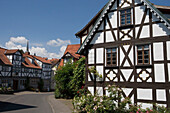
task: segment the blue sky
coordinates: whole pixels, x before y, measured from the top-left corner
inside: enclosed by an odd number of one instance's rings
[[[75,44],[79,43],[79,39],[76,38],[74,34],[86,25],[95,15],[109,0],[0,0],[0,40],[1,38],[0,45],[1,47],[10,48],[16,48],[25,49],[26,45],[26,40],[29,40],[30,44],[30,50],[32,54],[35,52],[39,55],[46,57],[60,57],[65,48],[67,44]],[[170,6],[169,0],[149,0],[156,4]]]

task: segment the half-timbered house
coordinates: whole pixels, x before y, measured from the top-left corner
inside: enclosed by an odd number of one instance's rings
[[[0,48],[0,87],[11,87],[13,82],[11,76],[12,64],[5,54],[4,53],[6,50],[2,48]]]
[[[77,62],[75,61],[79,60],[80,56],[79,54],[76,54],[77,50],[80,48],[80,44],[75,44],[71,45],[67,45],[67,47],[65,51],[63,56],[62,57],[64,63],[62,64],[64,64],[70,61],[73,62]]]
[[[29,52],[25,52],[27,53],[23,54],[24,61],[22,63],[23,67],[22,65],[22,76],[27,78],[28,79],[29,77],[29,81],[30,83],[29,82],[30,87],[37,88],[38,88],[38,82],[39,82],[42,75],[42,69],[35,60],[35,59],[31,54],[30,56]]]
[[[92,94],[97,93],[101,95],[109,93],[103,89],[109,84],[116,84],[122,88],[124,97],[130,97],[133,103],[139,104],[143,103],[143,107],[149,107],[153,105],[150,103],[156,103],[170,107],[170,22],[168,18],[170,18],[170,7],[166,6],[158,6],[153,4],[147,0],[110,0],[95,17],[80,31],[76,34],[81,40],[81,46],[77,52],[79,54],[86,56],[86,86]],[[94,66],[99,73],[104,77],[101,79],[97,79],[97,77],[92,75],[88,68]]]
[[[42,69],[42,73],[41,78],[43,79],[44,83],[44,90],[50,91],[48,90],[50,90],[51,82],[51,78],[52,64],[53,63],[49,62],[51,61],[46,58],[44,58],[37,56],[33,55],[33,56],[35,59],[35,60]]]
[[[54,59],[54,58],[49,61],[52,63],[52,67],[51,78],[51,90],[55,90],[56,83],[55,79],[55,75],[57,70],[60,63],[60,60],[58,59]]]
[[[22,78],[21,66],[22,62],[22,51],[18,49],[14,49],[12,50],[6,50],[4,53],[8,58],[12,64],[13,66],[12,65],[11,75],[13,82],[13,89],[15,90],[24,89],[24,84],[21,82],[26,79]]]

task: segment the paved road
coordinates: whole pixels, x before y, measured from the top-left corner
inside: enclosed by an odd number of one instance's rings
[[[58,112],[53,105],[52,103],[51,105],[52,98],[53,93],[18,93],[20,94],[10,95],[0,95],[0,112],[7,113],[61,113],[63,112]],[[56,106],[58,103],[56,102],[58,102],[57,100],[53,99],[55,101]],[[62,111],[63,108],[57,110]],[[49,97],[51,97],[51,102],[49,99]],[[65,107],[68,107],[64,105],[62,105]]]

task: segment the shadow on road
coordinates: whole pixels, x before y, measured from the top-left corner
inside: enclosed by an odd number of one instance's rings
[[[8,102],[4,102],[0,101],[0,112],[11,111],[16,110],[25,109],[36,108],[36,106],[32,106],[19,104],[12,103]]]

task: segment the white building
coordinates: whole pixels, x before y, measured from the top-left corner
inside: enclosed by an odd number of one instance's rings
[[[151,102],[152,103],[156,103],[170,107],[170,41],[170,22],[168,18],[170,18],[170,7],[160,6],[154,5],[147,0],[110,0],[99,13],[80,31],[76,34],[81,40],[81,46],[78,51],[79,54],[86,56],[86,85],[93,95],[96,91],[100,95],[107,94],[104,89],[107,84],[115,84],[123,88],[124,97],[130,97],[133,103],[139,104],[143,103],[143,108],[152,106]],[[97,70],[103,77],[102,81],[93,77],[88,68],[94,66]]]

